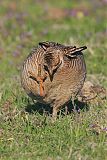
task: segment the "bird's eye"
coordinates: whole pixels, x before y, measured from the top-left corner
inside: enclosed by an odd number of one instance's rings
[[[49,70],[47,65],[44,65],[44,69],[48,72]]]

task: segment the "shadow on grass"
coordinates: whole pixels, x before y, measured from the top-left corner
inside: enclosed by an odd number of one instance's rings
[[[29,113],[30,114],[32,114],[36,112],[40,114],[41,115],[45,114],[50,115],[52,114],[52,107],[49,105],[42,104],[38,102],[37,103],[31,104],[30,103],[26,106],[25,107],[25,111]],[[63,115],[67,115],[72,113],[73,112],[75,111],[73,110],[74,108],[72,104],[72,101],[70,101],[70,102],[61,107],[61,109],[60,114]],[[80,110],[87,111],[89,110],[89,107],[86,103],[78,101],[79,100],[75,100],[76,110],[79,114]]]
[[[51,105],[40,104],[42,103],[36,102],[38,103],[30,104],[30,103],[26,106],[25,107],[25,111],[31,114],[35,113],[36,112],[42,115],[45,113],[50,114],[52,114],[52,107],[49,106]]]

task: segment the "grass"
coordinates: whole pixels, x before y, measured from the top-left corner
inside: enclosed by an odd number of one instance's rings
[[[107,5],[105,1],[96,0],[91,2],[83,0],[75,2],[61,0],[61,2],[48,0],[42,1],[33,0],[29,1],[23,0],[24,1],[11,0],[13,1],[5,0],[1,0],[0,3],[0,77],[0,160],[8,160],[18,159],[27,160],[33,159],[40,160],[42,159],[51,160],[106,160],[107,148],[107,134],[104,128],[107,128],[107,103],[98,106],[96,105],[88,105],[88,110],[85,109],[80,111],[80,114],[76,113],[77,114],[72,113],[68,115],[60,114],[55,124],[51,124],[51,116],[44,112],[43,114],[39,111],[27,112],[27,106],[34,109],[34,105],[31,100],[27,96],[21,86],[20,81],[20,72],[23,61],[27,56],[33,46],[37,45],[39,41],[56,41],[61,43],[77,45],[78,46],[83,45],[87,45],[88,48],[85,57],[88,75],[94,78],[94,82],[100,84],[106,88],[107,86],[107,71],[106,73],[107,65],[107,53],[106,55],[107,47],[107,26],[106,15]]]

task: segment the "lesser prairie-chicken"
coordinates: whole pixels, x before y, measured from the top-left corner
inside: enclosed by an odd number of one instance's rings
[[[53,106],[53,111],[52,116],[54,121],[57,117],[57,113],[61,107],[62,106],[72,99],[73,102],[75,98],[83,86],[85,80],[86,74],[86,67],[82,51],[86,49],[87,47],[85,46],[77,48],[76,46],[67,46],[53,42],[40,42],[38,46],[32,50],[30,54],[24,62],[21,75],[21,79],[22,85],[26,92],[31,98],[36,100],[40,102],[41,103],[45,103],[50,104],[52,108]]]

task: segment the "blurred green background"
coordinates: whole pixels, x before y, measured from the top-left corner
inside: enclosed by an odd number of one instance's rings
[[[101,84],[102,86],[107,87],[107,0],[34,0],[0,0],[0,107],[0,144],[1,159],[36,159],[46,159],[50,160],[57,159],[69,159],[78,160],[105,159],[107,151],[106,148],[107,140],[105,143],[105,135],[101,134],[101,136],[97,137],[89,132],[89,124],[97,122],[106,127],[105,117],[107,117],[107,110],[106,105],[97,107],[85,113],[81,113],[81,117],[83,118],[83,126],[77,124],[81,122],[77,120],[77,116],[71,115],[71,117],[66,117],[58,121],[54,127],[50,125],[45,127],[43,122],[44,116],[37,115],[30,115],[22,111],[29,102],[27,97],[20,84],[20,79],[21,65],[31,50],[33,46],[35,46],[41,41],[54,41],[59,43],[80,46],[85,45],[89,48],[84,52],[87,68],[87,77],[97,84]],[[106,116],[102,115],[106,113]],[[52,149],[56,147],[56,150]]]
[[[15,0],[11,1],[7,0],[1,0],[0,3],[0,69],[3,79],[11,75],[16,74],[18,68],[23,60],[28,54],[33,46],[37,45],[39,41],[56,41],[60,43],[65,43],[79,46],[82,45],[87,45],[88,49],[85,56],[87,65],[88,73],[96,74],[102,74],[107,76],[106,67],[107,69],[107,59],[106,61],[107,56],[106,52],[107,48],[107,4],[106,0],[75,0],[77,1],[69,0],[63,0],[59,1],[55,0],[54,1],[50,0],[23,0],[19,1]]]

